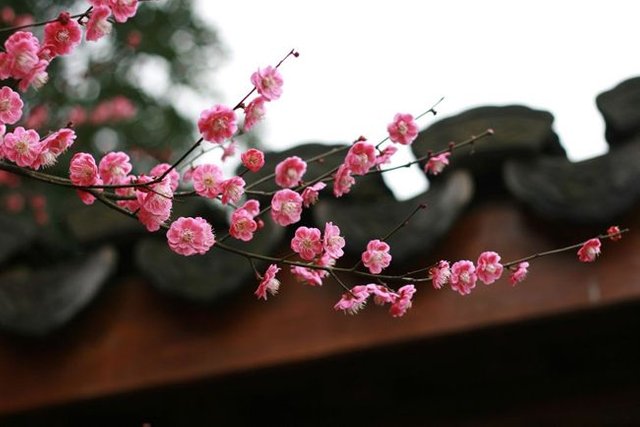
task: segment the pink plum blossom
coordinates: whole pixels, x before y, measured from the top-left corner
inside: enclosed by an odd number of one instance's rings
[[[264,118],[265,114],[265,104],[268,100],[264,96],[259,96],[251,101],[244,109],[245,115],[244,125],[243,127],[245,131],[248,131]]]
[[[233,136],[237,130],[237,126],[235,112],[226,106],[218,104],[209,109],[202,112],[198,121],[198,128],[203,137],[207,141],[217,143],[221,143]]]
[[[4,137],[4,141],[2,147],[4,157],[22,167],[32,167],[32,165],[37,159],[42,145],[38,133],[34,130],[26,130],[22,127],[16,127],[12,133],[7,133]]]
[[[48,73],[45,71],[49,64],[49,62],[45,60],[39,60],[20,81],[18,85],[18,89],[24,92],[31,86],[36,89],[41,88],[48,80]]]
[[[323,278],[327,275],[326,271],[310,268],[299,266],[292,266],[290,270],[296,281],[303,284],[310,286],[322,286],[323,282]]]
[[[325,225],[323,240],[324,251],[326,255],[334,259],[338,259],[344,255],[343,247],[345,246],[345,239],[340,235],[340,231],[339,227],[335,225],[331,222],[327,222]]]
[[[445,260],[440,260],[436,266],[432,267],[429,272],[432,278],[432,284],[435,289],[440,289],[449,282],[451,276],[451,272],[449,262]]]
[[[167,170],[172,169],[163,180],[169,180],[170,187],[172,192],[175,192],[179,186],[180,176],[179,172],[175,168],[171,168],[171,165],[167,163],[159,163],[150,170],[149,174],[154,177],[158,178],[165,174]]]
[[[607,230],[607,234],[609,235],[609,239],[612,241],[617,241],[622,239],[621,229],[617,226],[610,226]]]
[[[378,166],[389,163],[392,156],[397,152],[398,148],[394,145],[390,145],[390,146],[385,147],[380,154],[376,157],[375,161],[375,165],[379,165]]]
[[[196,254],[205,254],[215,243],[215,237],[211,226],[207,221],[200,217],[181,217],[172,223],[166,234],[169,246],[173,251],[181,255],[188,256]]]
[[[318,200],[319,195],[319,191],[320,191],[326,187],[326,184],[322,182],[318,182],[311,186],[306,187],[302,192],[303,204],[305,208],[307,208],[315,204]]]
[[[72,158],[70,164],[70,180],[74,185],[83,186],[101,185],[102,183],[98,173],[98,168],[92,155],[87,153],[76,153]],[[78,190],[77,193],[83,203],[89,205],[93,203],[95,199],[94,195],[86,191]]]
[[[132,168],[129,156],[123,152],[110,152],[101,159],[98,166],[99,170],[99,174],[104,183],[109,184],[115,184],[119,183],[131,172]]]
[[[134,212],[141,208],[137,198],[130,200],[118,200],[116,203],[120,206],[132,212]],[[118,196],[129,197],[136,196],[136,192],[135,187],[121,187],[114,190]],[[129,175],[122,180],[121,184],[133,183],[136,182],[136,176]]]
[[[74,185],[83,186],[89,186],[94,185],[99,179],[98,168],[92,155],[87,153],[80,153],[75,154],[72,158],[70,164],[70,180]]]
[[[524,281],[528,273],[529,263],[525,261],[518,264],[517,268],[510,276],[510,282],[511,286],[515,286],[518,283]]]
[[[276,279],[276,275],[281,269],[275,264],[271,264],[267,269],[258,287],[255,292],[255,294],[259,299],[261,298],[267,301],[267,292],[273,295],[277,294],[280,286],[280,281]]]
[[[170,210],[166,210],[166,211],[160,214],[155,214],[147,210],[144,206],[140,206],[137,211],[136,215],[138,219],[146,228],[149,232],[153,232],[158,231],[163,224],[169,219],[170,215]]]
[[[592,238],[584,243],[577,253],[580,261],[583,262],[593,262],[600,253],[601,241],[597,238]]]
[[[173,194],[169,182],[165,180],[165,181],[149,185],[150,189],[142,188],[136,191],[137,199],[141,209],[147,210],[151,214],[167,219],[171,211],[173,200]]]
[[[281,75],[277,69],[271,66],[268,66],[263,69],[259,69],[251,75],[251,81],[260,95],[269,101],[276,100],[281,96],[282,92],[283,79],[282,79]]]
[[[229,230],[229,234],[236,239],[244,241],[248,241],[252,240],[254,234],[257,229],[257,224],[254,218],[254,216],[245,209],[240,208],[233,212],[231,219],[231,224]]]
[[[79,24],[71,18],[69,12],[62,12],[56,21],[46,24],[44,28],[44,45],[48,47],[54,55],[65,55],[69,53],[80,43],[82,35],[82,31]]]
[[[221,192],[222,196],[221,201],[224,205],[230,203],[234,204],[238,203],[244,194],[245,183],[244,179],[238,176],[236,176],[225,180],[221,184]]]
[[[254,217],[259,214],[260,210],[260,202],[254,199],[250,199],[245,202],[241,207],[241,209],[243,209],[247,211],[252,217]]]
[[[141,187],[136,187],[135,193],[136,201],[137,216],[140,222],[151,232],[156,231],[168,220],[171,214],[173,199],[173,193],[170,182],[166,179],[158,183],[149,184],[149,188]],[[136,180],[137,183],[151,182],[153,178],[149,176],[143,175]]]
[[[233,139],[230,143],[225,146],[223,146],[223,153],[221,157],[221,161],[224,162],[229,158],[234,156],[237,150],[237,142]]]
[[[124,23],[125,22],[136,14],[138,5],[138,0],[108,0],[107,4],[108,4],[111,10],[116,21],[120,23]]]
[[[365,305],[370,293],[367,285],[359,285],[354,287],[348,292],[344,293],[339,301],[334,306],[335,311],[341,310],[346,313],[353,315],[357,314]]]
[[[45,147],[55,155],[59,155],[65,152],[72,145],[76,138],[76,135],[74,130],[66,128],[62,128],[47,137],[43,141]]]
[[[13,124],[20,120],[22,114],[23,102],[18,93],[13,91],[10,87],[5,86],[0,89],[0,124]]]
[[[258,172],[264,165],[265,161],[263,152],[257,149],[248,149],[245,153],[241,154],[241,160],[244,166],[248,169],[253,172]]]
[[[435,176],[436,175],[440,174],[449,163],[449,157],[451,153],[450,152],[446,152],[436,156],[430,157],[424,167],[424,172]]]
[[[377,305],[391,304],[395,302],[399,296],[399,295],[391,290],[385,286],[374,284],[368,284],[367,288],[369,292],[373,297],[374,303]]]
[[[384,268],[388,267],[393,257],[389,254],[390,246],[385,242],[376,239],[370,241],[367,245],[366,251],[362,253],[361,259],[363,263],[369,270],[373,274],[379,274]]]
[[[375,155],[375,147],[367,142],[359,141],[354,144],[350,149],[347,154],[344,162],[348,167],[353,175],[363,175],[367,173],[371,167],[375,165],[376,156]]]
[[[112,31],[112,25],[109,19],[111,11],[107,6],[101,5],[103,6],[94,6],[86,24],[86,32],[85,36],[87,41],[97,41]]]
[[[41,143],[41,147],[37,158],[31,166],[35,169],[51,166],[55,164],[58,156],[66,151],[73,143],[76,137],[75,133],[72,129],[63,128],[45,138]]]
[[[485,284],[488,285],[493,283],[501,277],[503,272],[503,267],[500,263],[500,255],[492,251],[488,251],[480,254],[476,264],[476,272],[477,278]]]
[[[321,233],[319,229],[301,226],[296,230],[295,235],[291,242],[291,249],[295,252],[304,260],[312,260],[323,251],[323,244],[321,238]]]
[[[286,226],[297,222],[300,220],[302,209],[302,197],[297,192],[287,189],[283,189],[275,193],[271,202],[271,215],[273,220],[278,224],[282,226]]]
[[[346,194],[350,191],[351,187],[355,182],[355,179],[351,175],[351,171],[347,165],[342,164],[338,169],[334,177],[333,194],[334,192],[335,197],[340,197]]]
[[[398,296],[395,300],[391,305],[389,312],[392,317],[402,317],[412,306],[412,298],[416,291],[414,284],[409,284],[402,287],[398,290]]]
[[[276,165],[275,172],[275,181],[277,185],[283,188],[291,188],[297,186],[300,182],[307,169],[307,163],[297,156],[293,156],[287,158]]]
[[[411,144],[418,134],[418,128],[411,114],[403,114],[399,113],[395,115],[393,122],[388,125],[387,130],[389,134],[389,137],[392,142],[407,145]]]
[[[451,268],[451,276],[450,281],[452,289],[458,292],[462,295],[466,295],[470,293],[472,289],[476,286],[477,277],[475,271],[475,266],[471,261],[465,260],[454,262]]]
[[[204,164],[198,166],[193,170],[192,177],[194,189],[199,196],[210,198],[215,198],[222,192],[223,172],[216,164]]]
[[[39,64],[40,60],[38,54],[40,50],[40,45],[38,40],[32,33],[23,31],[16,31],[8,37],[4,44],[6,50],[0,56],[0,79],[5,79],[11,77],[18,80],[25,78]]]

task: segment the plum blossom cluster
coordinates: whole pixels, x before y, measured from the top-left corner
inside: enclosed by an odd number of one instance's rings
[[[335,310],[356,315],[372,298],[375,305],[387,305],[391,317],[403,317],[411,307],[417,284],[430,281],[435,289],[448,287],[462,295],[469,295],[479,281],[487,285],[495,283],[508,271],[510,284],[514,286],[527,278],[530,259],[557,251],[550,251],[504,264],[496,251],[481,252],[477,260],[441,261],[427,269],[427,277],[410,277],[415,272],[392,276],[382,272],[392,264],[391,246],[386,241],[399,227],[383,238],[370,240],[354,267],[335,267],[343,256],[346,243],[339,226],[327,221],[322,229],[298,225],[290,242],[292,255],[280,258],[245,252],[223,244],[227,236],[248,243],[265,226],[262,217],[268,213],[277,225],[284,227],[301,222],[303,209],[314,205],[329,182],[333,184],[333,196],[340,197],[349,193],[357,177],[374,172],[386,172],[380,167],[389,162],[400,146],[410,145],[418,135],[417,119],[410,114],[398,113],[388,125],[386,138],[375,146],[361,136],[342,151],[346,153],[340,164],[319,177],[307,178],[308,162],[316,160],[291,156],[279,162],[265,180],[273,180],[279,189],[268,194],[271,202],[262,209],[258,200],[248,198],[254,185],[245,183],[244,174],[259,172],[265,165],[264,153],[254,147],[240,154],[244,170],[236,176],[225,176],[221,167],[212,162],[197,164],[191,157],[189,167],[181,177],[178,167],[197,147],[206,142],[222,149],[222,161],[235,155],[238,146],[233,138],[241,130],[247,132],[265,117],[267,104],[282,97],[283,78],[278,68],[287,57],[299,55],[293,49],[279,64],[258,69],[249,77],[253,89],[234,107],[216,104],[202,112],[197,123],[201,138],[173,164],[160,163],[146,173],[135,174],[128,153],[108,152],[97,161],[90,153],[78,152],[71,157],[68,178],[53,177],[46,182],[74,187],[83,203],[92,204],[97,200],[121,212],[137,218],[149,232],[165,229],[168,248],[182,256],[203,255],[215,246],[254,260],[269,261],[265,274],[255,273],[259,282],[255,294],[260,300],[276,294],[281,286],[277,276],[285,265],[297,282],[319,287],[330,276],[347,291],[334,306]],[[8,38],[0,55],[0,79],[14,79],[20,91],[43,85],[47,80],[47,67],[55,57],[69,54],[80,44],[84,27],[86,41],[95,41],[110,33],[113,21],[121,23],[136,15],[138,0],[88,0],[90,6],[85,13],[75,16],[65,12],[45,25],[42,40],[30,32],[17,31]],[[72,145],[77,135],[67,127],[41,137],[35,129],[47,112],[32,113],[25,127],[6,128],[20,122],[24,105],[20,95],[7,85],[0,89],[0,166],[8,165],[33,171],[29,176],[47,181],[47,175],[37,171],[51,165]],[[212,226],[202,217],[181,217],[171,220],[173,204],[176,197],[195,195],[223,204],[230,212],[228,235],[217,240]],[[86,111],[74,110],[74,123],[89,121],[95,124],[129,118],[135,115],[135,108],[126,98],[118,97],[102,103],[89,115]],[[448,150],[423,157],[425,174],[436,175],[442,173],[456,144],[452,143]],[[562,250],[576,250],[579,261],[592,263],[601,252],[600,236]],[[344,272],[366,277],[370,283],[347,287],[336,274]],[[624,231],[613,225],[605,236],[616,241]],[[12,209],[23,209],[24,199],[14,198],[7,201]],[[400,282],[404,285],[395,290],[386,283]],[[239,124],[237,112],[244,111],[244,120]],[[458,145],[472,144],[478,136]],[[193,191],[179,191],[181,184]],[[0,173],[0,182],[9,180]],[[33,202],[33,209],[44,204]],[[483,136],[493,134],[488,129]]]
[[[88,0],[90,6],[85,13],[72,17],[69,12],[61,12],[58,17],[45,25],[41,40],[30,31],[16,31],[4,42],[4,51],[0,53],[0,80],[11,78],[19,82],[18,87],[21,91],[25,91],[30,87],[38,88],[44,85],[48,79],[47,69],[51,61],[56,57],[70,54],[81,42],[84,27],[86,41],[97,41],[111,31],[112,25],[110,21],[111,16],[116,21],[122,23],[135,15],[138,7],[138,0]]]
[[[297,228],[295,235],[291,241],[291,248],[302,260],[309,261],[308,266],[301,266],[297,265],[291,267],[291,273],[298,282],[312,286],[321,286],[323,283],[323,279],[329,275],[328,271],[323,269],[325,267],[331,267],[335,265],[336,261],[344,255],[343,249],[346,243],[339,228],[331,222],[326,222],[323,234],[319,229],[306,227],[302,226]]]
[[[596,237],[576,245],[561,249],[545,252],[517,261],[501,265],[501,257],[497,252],[489,251],[481,253],[475,264],[468,260],[457,261],[452,264],[445,260],[441,260],[429,269],[429,276],[434,288],[439,290],[448,285],[455,291],[462,295],[468,295],[475,288],[478,281],[489,285],[500,279],[506,269],[510,271],[509,278],[510,285],[514,286],[526,279],[530,265],[528,261],[539,256],[548,255],[562,251],[578,248],[577,255],[580,262],[593,262],[601,251],[601,238]],[[620,240],[623,232],[617,225],[609,227],[605,236],[614,241]]]
[[[22,116],[23,102],[19,94],[5,85],[0,90],[0,160],[5,159],[14,163],[18,166],[37,170],[54,164],[59,156],[67,150],[73,143],[76,137],[75,133],[72,129],[63,128],[42,138],[37,131],[19,126],[8,131],[7,126],[14,124],[20,120]]]
[[[359,285],[352,288],[343,294],[340,300],[335,304],[334,309],[350,314],[357,314],[366,304],[368,299],[372,297],[376,305],[381,305],[390,304],[389,313],[394,317],[401,317],[412,307],[412,299],[417,290],[413,284],[403,285],[397,292],[390,289],[385,286],[371,283],[366,285]]]

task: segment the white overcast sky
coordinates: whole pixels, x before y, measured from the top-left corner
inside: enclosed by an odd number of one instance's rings
[[[250,87],[249,75],[258,68],[274,63],[293,47],[302,54],[280,68],[285,80],[283,98],[268,105],[266,122],[259,128],[264,143],[271,148],[285,148],[305,141],[348,142],[362,134],[374,142],[385,136],[386,126],[397,111],[418,115],[442,96],[446,98],[439,108],[440,117],[446,117],[476,106],[518,104],[551,111],[555,117],[554,127],[572,160],[580,160],[606,152],[604,124],[595,106],[595,96],[625,79],[640,74],[640,60],[638,56],[640,1],[502,1],[492,0],[427,2],[403,0],[385,1],[248,1],[218,2],[199,0],[198,9],[203,17],[214,24],[230,55],[215,73],[215,85],[222,97],[210,102],[236,103]],[[422,129],[434,119],[427,118],[418,123]]]

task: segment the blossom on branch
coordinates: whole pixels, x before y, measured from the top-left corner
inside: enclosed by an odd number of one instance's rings
[[[290,270],[297,282],[307,285],[312,286],[322,286],[323,282],[323,278],[329,274],[325,271],[316,269],[299,266],[292,266]]]
[[[440,260],[437,265],[433,267],[429,270],[430,276],[431,274],[433,287],[438,290],[448,283],[451,277],[451,272],[449,262],[444,260]]]
[[[280,281],[275,278],[276,274],[281,270],[276,264],[271,264],[268,268],[263,277],[258,287],[255,292],[255,294],[259,299],[261,298],[267,301],[267,292],[273,295],[277,294],[280,286]]]
[[[598,238],[592,238],[584,243],[578,251],[577,253],[578,257],[581,262],[593,262],[600,253],[601,243]]]
[[[211,198],[215,198],[222,192],[223,172],[216,164],[204,164],[196,167],[192,173],[193,187],[197,194],[203,197]]]
[[[4,141],[2,145],[2,151],[5,158],[15,163],[21,167],[31,167],[37,159],[39,153],[42,145],[40,141],[40,137],[36,131],[31,129],[27,130],[22,127],[16,127],[12,133],[7,133],[4,137]]]
[[[300,256],[303,260],[313,260],[318,255],[320,255],[323,249],[323,243],[321,239],[321,233],[319,229],[301,226],[296,230],[294,238],[291,241],[291,249]]]
[[[100,176],[104,183],[109,184],[115,184],[119,183],[131,172],[132,168],[129,156],[123,152],[110,152],[101,159],[98,166]]]
[[[436,156],[430,157],[426,163],[424,168],[424,172],[435,176],[441,173],[448,164],[449,166],[449,160],[450,152],[446,152]]]
[[[96,41],[108,34],[112,31],[112,25],[109,19],[111,11],[107,6],[101,5],[103,6],[94,6],[89,17],[89,19],[86,24],[86,32],[85,36],[87,41]]]
[[[367,288],[369,292],[373,297],[374,303],[377,305],[391,304],[396,302],[399,296],[397,293],[393,292],[388,288],[386,286],[374,284],[368,284]]]
[[[393,257],[389,254],[390,246],[385,242],[376,239],[370,241],[367,245],[366,251],[362,253],[361,259],[363,263],[369,270],[373,274],[379,274],[384,268],[388,267]]]
[[[529,262],[524,261],[519,263],[516,270],[510,275],[510,286],[514,286],[518,283],[524,281],[528,273]]]
[[[607,230],[607,234],[609,235],[609,239],[612,241],[618,241],[622,239],[621,229],[617,226],[610,226]]]
[[[376,157],[375,161],[375,165],[379,167],[381,165],[390,163],[391,157],[396,153],[398,149],[397,147],[393,145],[388,145],[390,146],[385,147],[380,154]]]
[[[363,175],[367,173],[371,167],[375,165],[376,158],[375,153],[375,147],[367,142],[359,141],[354,144],[349,150],[345,159],[345,163],[353,175]]]
[[[399,317],[403,316],[411,308],[412,304],[412,298],[416,291],[414,284],[410,284],[402,287],[398,290],[398,295],[396,299],[392,304],[389,311],[392,317]]]
[[[244,194],[244,190],[245,182],[241,177],[237,176],[224,180],[221,184],[221,195],[222,193],[221,202],[225,205],[229,203],[235,204],[240,201],[240,200]]]
[[[62,12],[56,21],[46,24],[44,28],[44,47],[49,49],[53,56],[64,55],[69,53],[80,43],[82,36],[82,31],[79,24],[71,18],[69,12]]]
[[[169,246],[171,250],[181,255],[188,256],[196,254],[205,254],[215,243],[215,237],[211,226],[207,221],[200,217],[181,217],[172,223],[170,228],[166,233]]]
[[[347,165],[342,164],[338,169],[334,176],[333,192],[336,197],[340,197],[350,191],[352,185],[355,183],[355,179],[351,176],[351,171]]]
[[[20,120],[22,114],[23,102],[18,93],[6,86],[5,86],[0,89],[0,124],[13,124]]]
[[[477,277],[474,264],[470,261],[466,260],[462,260],[454,263],[451,267],[451,276],[450,281],[452,289],[463,295],[470,294],[472,289],[476,286]]]
[[[152,176],[158,178],[163,175],[164,175],[167,170],[171,170],[163,180],[169,180],[170,187],[173,192],[177,190],[180,180],[180,175],[177,170],[167,163],[160,163],[152,168],[149,173]]]
[[[302,197],[295,191],[288,189],[283,189],[275,193],[271,202],[271,215],[273,220],[278,224],[282,226],[286,226],[300,221],[302,209]]]
[[[251,81],[260,95],[269,101],[272,101],[278,99],[282,93],[283,78],[277,69],[271,66],[268,66],[263,69],[259,69],[251,75]]]
[[[231,224],[229,230],[229,234],[236,239],[244,241],[249,241],[253,239],[254,234],[257,229],[257,224],[252,214],[245,209],[241,208],[233,212],[231,219]]]
[[[241,160],[243,165],[248,169],[253,172],[258,172],[264,165],[265,161],[263,152],[257,149],[250,149],[241,154]]]
[[[315,204],[318,200],[319,195],[319,191],[320,191],[326,187],[326,184],[322,182],[318,182],[313,185],[305,188],[302,193],[303,203],[304,207],[307,208]]]
[[[327,222],[325,225],[323,240],[323,245],[325,254],[334,260],[338,259],[344,255],[343,247],[345,246],[345,239],[340,234],[340,228],[331,222]]]
[[[264,96],[259,96],[251,101],[244,109],[245,114],[245,118],[243,127],[245,131],[248,131],[265,117],[265,104],[268,100]]]
[[[69,172],[70,174],[70,179],[73,184],[79,186],[89,186],[102,184],[98,171],[98,168],[92,155],[87,153],[76,153],[71,160]],[[90,193],[86,191],[78,190],[78,195],[84,204],[91,204],[95,201],[95,197]]]
[[[237,126],[235,112],[228,107],[218,104],[211,108],[202,112],[197,124],[200,132],[206,141],[217,143],[221,143],[234,135],[237,130]]]
[[[392,142],[407,145],[411,144],[414,141],[418,134],[418,128],[411,114],[403,114],[399,113],[395,115],[393,122],[388,125],[387,130],[389,134],[389,138]]]
[[[365,305],[370,293],[367,285],[359,285],[354,287],[348,292],[344,293],[339,301],[334,306],[334,310],[339,310],[352,315],[357,314]]]
[[[493,283],[500,278],[503,272],[503,267],[500,263],[500,255],[492,251],[487,251],[480,254],[476,264],[476,275],[484,284],[488,285]]]
[[[277,185],[283,188],[291,188],[297,186],[300,182],[307,169],[307,163],[297,156],[291,156],[277,164],[275,170],[275,181]]]

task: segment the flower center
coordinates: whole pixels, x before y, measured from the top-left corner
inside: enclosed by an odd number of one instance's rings
[[[67,29],[63,29],[56,34],[56,40],[59,42],[63,43],[67,42],[70,38],[70,37],[69,33]]]
[[[181,239],[183,243],[189,243],[193,242],[194,238],[194,235],[192,230],[184,230],[182,234]]]
[[[29,151],[29,144],[28,140],[22,139],[21,139],[17,141],[15,145],[15,149],[18,153],[22,155],[26,155]]]

